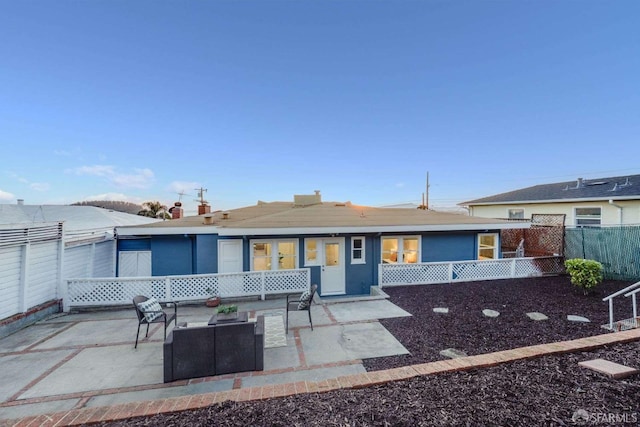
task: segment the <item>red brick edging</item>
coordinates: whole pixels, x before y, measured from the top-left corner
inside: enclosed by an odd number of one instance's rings
[[[625,331],[605,334],[573,340],[531,346],[478,355],[371,372],[349,375],[322,381],[304,381],[293,383],[269,385],[155,400],[122,404],[105,407],[76,409],[64,412],[28,417],[17,420],[0,421],[0,426],[63,426],[106,421],[112,421],[141,416],[148,416],[162,413],[201,408],[225,401],[246,401],[288,396],[297,394],[321,392],[351,388],[359,388],[431,374],[460,371],[488,367],[519,360],[536,358],[548,355],[585,351],[611,344],[640,340],[640,328]]]

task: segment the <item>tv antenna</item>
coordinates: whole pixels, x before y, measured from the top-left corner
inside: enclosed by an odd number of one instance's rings
[[[197,192],[197,197],[199,197],[199,201],[198,199],[195,200],[200,202],[201,205],[204,205],[208,203],[205,199],[204,201],[204,193],[208,190],[201,187],[199,189],[195,189]]]
[[[419,205],[419,209],[426,210],[430,209],[429,208],[429,186],[430,188],[429,179],[429,172],[427,172],[426,177],[426,183],[425,190],[427,191],[422,193],[422,202],[420,206]]]
[[[187,195],[188,194],[184,192],[184,190],[181,191],[176,193],[179,195],[179,199],[178,202],[181,202],[183,196]]]

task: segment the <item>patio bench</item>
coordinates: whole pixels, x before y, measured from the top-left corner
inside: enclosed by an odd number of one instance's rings
[[[164,359],[164,382],[230,373],[259,370],[263,370],[264,362],[264,316],[258,316],[256,322],[238,322],[220,323],[213,325],[174,328],[169,334],[163,345]]]

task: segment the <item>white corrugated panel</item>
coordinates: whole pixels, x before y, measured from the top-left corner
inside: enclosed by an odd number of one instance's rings
[[[21,273],[21,262],[23,250],[23,246],[13,246],[11,247],[0,247],[0,319],[4,319],[20,312],[19,303],[19,292]]]
[[[147,277],[151,276],[151,251],[121,251],[119,254],[119,277]]]
[[[49,242],[32,244],[29,253],[27,282],[27,307],[32,307],[57,298],[58,260],[58,254],[60,246],[58,242]]]
[[[152,266],[151,268],[152,256],[151,251],[142,251],[138,253],[138,277],[147,277],[152,275]]]
[[[101,242],[95,244],[95,253],[93,263],[93,277],[115,277],[115,251],[116,249],[115,240],[110,241]]]
[[[114,277],[115,269],[114,260],[115,240],[94,243],[70,247],[65,248],[64,279],[73,278]]]
[[[90,265],[91,247],[93,245],[84,245],[65,248],[64,255],[64,272],[63,276],[65,279],[72,278],[91,277]]]

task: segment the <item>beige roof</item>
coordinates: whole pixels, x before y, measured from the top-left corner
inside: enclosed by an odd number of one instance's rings
[[[135,228],[140,231],[161,228],[195,228],[204,227],[217,229],[211,232],[223,235],[283,233],[313,231],[331,233],[334,229],[340,232],[355,231],[382,231],[386,228],[397,231],[402,229],[426,230],[430,227],[435,230],[454,230],[489,228],[524,228],[524,224],[500,220],[476,217],[459,214],[407,208],[378,208],[338,202],[325,202],[304,206],[297,205],[291,202],[260,202],[256,205],[227,211],[219,211],[208,214],[149,224]]]

